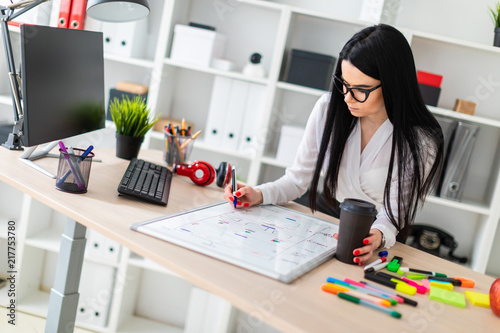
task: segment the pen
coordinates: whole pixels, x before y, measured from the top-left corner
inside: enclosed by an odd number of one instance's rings
[[[365,271],[379,264],[386,262],[386,257],[381,257],[383,258],[378,259],[366,266],[365,267],[364,269]]]
[[[94,147],[91,144],[82,154],[79,158],[77,162],[78,163],[79,163],[84,160],[85,157],[92,151]],[[61,185],[71,173],[71,170],[68,170],[64,176],[58,181],[58,185]]]
[[[185,127],[185,120],[183,117],[181,124],[181,134],[182,136],[186,136]]]
[[[67,150],[69,154],[69,158],[70,158],[77,173],[83,185],[85,186],[85,180],[80,168],[72,147],[67,147]]]
[[[391,309],[385,308],[381,306],[371,303],[353,296],[341,292],[337,294],[340,298],[359,304],[375,309],[390,315],[395,318],[401,318],[402,314],[398,312]]]
[[[83,190],[85,188],[84,187],[76,171],[72,161],[71,160],[68,152],[62,141],[59,141],[59,145],[62,152],[66,154],[63,154],[68,163],[70,168],[74,175],[75,180],[79,189]]]
[[[377,286],[367,282],[361,281],[361,283],[371,289],[380,291],[380,292],[390,296],[393,297],[397,297],[398,302],[400,302],[399,299],[401,299],[403,303],[413,306],[417,306],[418,302],[408,298],[392,292],[384,290],[385,289],[380,288]]]
[[[391,302],[386,299],[384,299],[363,293],[358,291],[352,290],[349,288],[331,283],[326,283],[320,288],[324,291],[335,294],[341,293],[341,292],[366,301],[372,303],[382,306],[387,307],[391,306]]]
[[[447,277],[447,275],[445,274],[429,271],[405,267],[399,267],[399,271],[400,270],[404,272],[412,272],[417,273],[434,276],[439,277]]]
[[[237,190],[236,187],[236,172],[234,166],[232,169],[232,184],[233,200],[233,204],[236,209],[237,202],[237,198],[235,194]]]

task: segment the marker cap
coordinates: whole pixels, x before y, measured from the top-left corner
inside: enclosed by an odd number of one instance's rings
[[[396,287],[395,288],[396,290],[404,293],[410,295],[415,295],[417,291],[415,287],[407,285],[408,284],[402,283],[397,283]]]

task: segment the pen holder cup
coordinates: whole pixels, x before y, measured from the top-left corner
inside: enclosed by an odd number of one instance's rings
[[[55,187],[59,190],[72,193],[86,193],[88,185],[92,160],[94,156],[92,152],[85,156],[82,156],[85,150],[81,149],[75,148],[72,153],[66,153],[60,150],[59,161]]]
[[[175,163],[188,163],[189,159],[194,143],[194,139],[189,136],[185,136],[173,135],[164,130],[165,136],[165,151],[164,158],[167,165],[171,166]]]

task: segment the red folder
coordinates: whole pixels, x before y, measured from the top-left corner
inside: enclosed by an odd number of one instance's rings
[[[84,27],[85,18],[86,12],[87,0],[72,0],[71,12],[70,17],[69,24],[68,28],[73,29],[78,29],[82,30]]]
[[[59,15],[58,22],[57,26],[61,28],[68,28],[68,24],[70,17],[71,10],[72,4],[72,0],[61,0],[60,5],[60,10]]]

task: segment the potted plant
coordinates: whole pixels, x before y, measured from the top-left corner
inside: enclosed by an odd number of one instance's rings
[[[132,99],[125,95],[121,100],[115,98],[110,104],[109,110],[116,127],[116,156],[122,158],[130,160],[135,157],[137,157],[145,135],[154,125],[158,121],[158,117],[153,117],[150,109],[148,108],[144,98],[137,96]]]
[[[500,2],[497,2],[494,8],[490,8],[490,13],[491,13],[495,28],[494,31],[494,41],[493,45],[499,47],[500,47]]]

